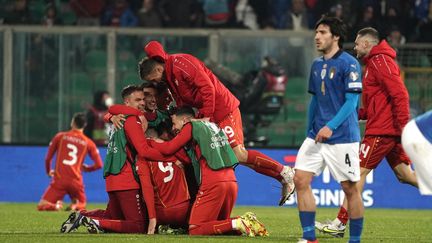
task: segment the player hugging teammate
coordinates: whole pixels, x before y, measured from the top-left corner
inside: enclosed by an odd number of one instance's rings
[[[127,86],[121,91],[124,104],[111,106],[105,120],[116,126],[110,137],[109,149],[104,167],[104,174],[109,201],[106,208],[88,211],[73,212],[62,225],[61,231],[65,233],[74,232],[79,226],[85,226],[90,233],[112,232],[121,233],[180,233],[187,232],[191,235],[211,235],[222,234],[254,236],[268,236],[267,230],[254,213],[249,212],[241,216],[230,217],[237,197],[237,183],[233,168],[238,161],[225,133],[215,123],[202,119],[196,120],[195,110],[190,107],[180,107],[169,117],[166,112],[154,109],[154,93],[157,89],[147,85],[141,86]],[[211,146],[216,140],[219,146]]]

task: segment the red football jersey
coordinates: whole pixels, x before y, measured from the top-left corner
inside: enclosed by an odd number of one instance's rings
[[[81,170],[88,171],[93,171],[102,167],[102,161],[95,143],[78,130],[71,130],[69,131],[57,133],[50,143],[47,155],[45,160],[46,172],[48,174],[51,167],[51,163],[54,153],[57,153],[55,167],[54,179],[59,180],[82,180]],[[94,164],[90,166],[82,164],[88,152]]]
[[[368,55],[364,59],[366,71],[362,81],[363,85],[362,100],[363,107],[359,112],[359,119],[367,119],[365,131],[365,135],[401,136],[402,130],[410,119],[409,96],[407,89],[401,78],[401,74],[400,69],[396,61],[396,51],[383,39],[379,44],[373,47]]]
[[[156,41],[151,41],[145,46],[144,50],[149,58],[163,61],[165,64],[166,82],[178,107],[188,105],[197,108],[201,117],[208,117],[217,123],[221,121],[230,113],[239,107],[240,102],[222,83],[205,64],[192,55],[186,54],[171,54],[166,53],[161,44]]]
[[[205,158],[201,153],[199,145],[195,145],[195,151],[197,158],[201,158],[199,160],[201,172],[201,185],[205,185],[228,181],[236,181],[234,170],[231,168],[225,168],[217,170],[214,170],[209,167]],[[162,154],[169,155],[174,154],[189,142],[193,139],[192,132],[192,127],[191,123],[187,123],[177,135],[170,141],[164,142],[159,144],[155,143],[156,144],[151,146],[159,150]],[[184,163],[190,163],[190,161],[181,161]]]
[[[151,179],[154,187],[155,197],[155,207],[170,207],[189,201],[190,197],[188,189],[187,183],[183,169],[176,165],[175,162],[149,162],[148,164],[150,168],[151,174]],[[152,146],[157,142],[151,141]]]

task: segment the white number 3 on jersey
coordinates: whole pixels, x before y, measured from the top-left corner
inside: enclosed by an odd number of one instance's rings
[[[78,150],[76,146],[73,144],[68,143],[66,146],[69,150],[69,151],[68,155],[72,158],[70,159],[64,159],[62,162],[67,165],[74,165],[77,161],[77,154]]]

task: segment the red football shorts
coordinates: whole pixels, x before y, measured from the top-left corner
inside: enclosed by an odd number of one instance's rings
[[[360,167],[368,169],[375,169],[385,157],[392,169],[393,168],[402,163],[409,165],[411,162],[408,157],[405,153],[402,147],[401,142],[401,138],[394,136],[365,136],[362,142],[360,149]]]
[[[156,207],[157,223],[163,225],[172,225],[180,227],[187,227],[188,225],[188,217],[190,210],[191,205],[188,200],[185,202],[175,206],[166,208],[162,207]]]
[[[189,224],[192,225],[199,225],[203,223],[218,220],[222,220],[229,219],[236,200],[238,191],[237,182],[233,181],[228,181],[226,182],[219,182],[214,184],[201,186],[197,194],[196,199],[192,207],[190,215]]]
[[[109,200],[106,210],[85,211],[84,214],[98,220],[101,228],[108,232],[123,233],[145,233],[148,226],[146,216],[146,210],[143,206],[141,198],[141,192],[137,189],[130,189],[132,190],[113,191],[108,192]]]
[[[143,204],[141,197],[141,192],[137,189],[131,189],[133,190],[113,191],[108,192],[109,199],[106,211],[106,215],[111,219],[125,220],[136,221],[142,221],[147,220],[147,216],[146,209]]]
[[[69,195],[72,200],[77,200],[85,205],[86,201],[86,197],[82,181],[75,181],[69,180],[65,181],[59,180],[52,180],[50,184],[44,193],[42,199],[55,204],[58,201],[63,199],[65,195]]]
[[[237,108],[232,112],[227,115],[223,120],[218,123],[218,126],[223,129],[223,130],[227,136],[231,147],[233,148],[244,143],[243,129],[242,124],[241,114],[239,109]]]

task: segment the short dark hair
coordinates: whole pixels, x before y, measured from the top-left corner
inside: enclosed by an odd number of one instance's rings
[[[145,82],[141,84],[141,89],[148,88],[152,88],[156,90],[157,92],[157,87],[154,83],[146,81]]]
[[[145,57],[139,62],[138,67],[139,75],[142,80],[145,80],[146,75],[147,76],[153,71],[157,64],[162,64],[162,63],[156,60],[151,58]]]
[[[147,137],[154,138],[158,137],[160,136],[155,127],[148,127],[145,133]]]
[[[188,106],[185,106],[177,108],[174,114],[177,116],[181,116],[188,115],[194,117],[195,117],[195,112],[192,107]]]
[[[75,113],[73,116],[72,120],[75,126],[79,129],[81,129],[85,127],[87,123],[86,119],[86,115],[84,113],[80,112],[79,113]]]
[[[166,133],[170,134],[172,130],[172,125],[173,127],[172,121],[169,119],[167,119],[158,124],[158,126],[154,129],[156,129],[158,136],[160,136],[166,132]]]
[[[362,29],[357,32],[357,35],[361,36],[365,36],[368,35],[375,39],[375,40],[379,42],[379,33],[375,28],[369,27],[367,27]]]
[[[122,99],[124,99],[130,95],[134,92],[138,91],[142,91],[142,88],[140,86],[134,85],[129,85],[125,87],[124,87],[121,92]]]
[[[324,16],[316,23],[315,27],[315,31],[317,29],[319,25],[323,24],[329,26],[331,34],[335,36],[339,36],[338,46],[341,48],[343,47],[343,44],[346,38],[347,31],[346,26],[343,21],[340,18],[336,17]]]

